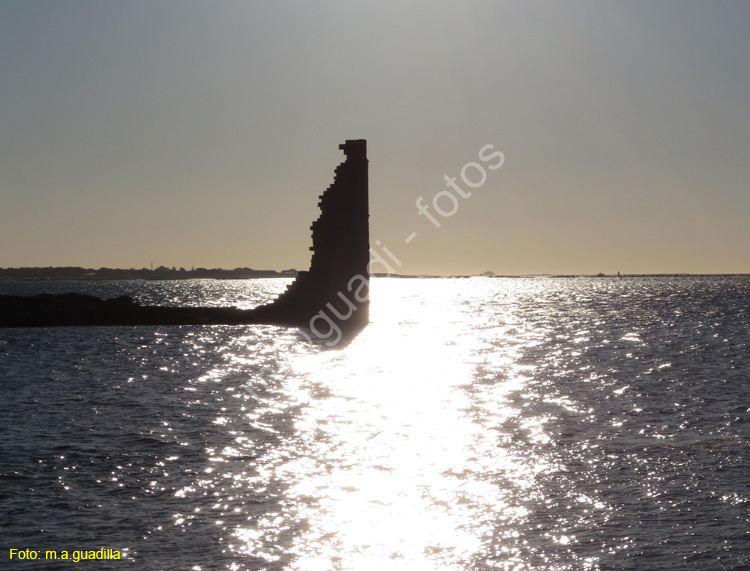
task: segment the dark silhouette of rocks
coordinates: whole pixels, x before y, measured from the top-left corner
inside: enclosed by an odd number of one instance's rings
[[[62,295],[45,294],[34,296],[0,296],[0,327],[77,326],[241,324],[274,324],[307,327],[327,338],[334,330],[351,331],[364,327],[369,322],[369,238],[368,165],[365,140],[348,140],[340,146],[347,159],[336,168],[334,182],[320,197],[321,214],[311,227],[313,243],[310,270],[300,272],[284,293],[269,304],[244,311],[233,307],[176,307],[142,306],[128,296],[104,300],[92,296],[70,293]]]

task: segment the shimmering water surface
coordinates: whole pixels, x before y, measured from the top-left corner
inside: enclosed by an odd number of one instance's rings
[[[265,326],[0,329],[0,381],[2,385],[0,524],[4,566],[10,547],[59,550],[113,548],[123,551],[123,561],[78,563],[92,569],[373,570],[590,569],[750,569],[750,278],[686,278],[372,280],[372,324],[348,343],[332,348],[308,341],[299,330]],[[1,293],[75,290],[109,297],[128,291],[144,303],[256,306],[284,289],[285,280],[0,284]],[[75,563],[12,562],[12,569],[70,569]]]

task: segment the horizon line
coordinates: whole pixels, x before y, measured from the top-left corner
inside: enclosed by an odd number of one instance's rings
[[[418,278],[458,278],[477,277],[500,278],[549,277],[553,278],[576,277],[725,277],[750,277],[750,272],[623,272],[608,273],[604,272],[592,273],[551,273],[547,272],[516,274],[500,274],[490,271],[478,273],[425,273],[405,274],[372,272],[371,277]],[[104,276],[97,278],[96,273],[101,271],[112,272],[133,272],[153,274],[175,273],[185,275],[198,273],[215,272],[249,272],[261,274],[276,274],[280,277],[292,277],[301,270],[293,268],[281,270],[267,269],[257,269],[244,266],[233,268],[210,268],[202,267],[189,269],[163,266],[155,268],[115,268],[104,266],[97,268],[88,268],[81,266],[20,266],[18,267],[0,267],[0,272],[30,272],[75,270],[88,273],[78,278],[67,278],[76,281],[89,281],[81,278],[95,278],[91,281],[107,281]],[[19,275],[20,281],[55,281],[54,278],[32,277],[24,278]],[[248,276],[234,279],[265,279],[278,276]],[[3,278],[0,274],[0,281],[16,281],[11,277]],[[112,282],[121,279],[139,279],[137,278],[121,278],[111,277]],[[228,276],[217,279],[233,279]],[[59,280],[65,281],[66,277]]]

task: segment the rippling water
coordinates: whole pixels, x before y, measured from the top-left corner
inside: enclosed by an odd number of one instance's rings
[[[372,324],[349,343],[335,348],[309,342],[298,330],[264,326],[0,329],[0,377],[3,405],[0,458],[0,529],[5,565],[10,547],[61,550],[112,548],[122,550],[125,560],[78,564],[100,569],[365,570],[602,569],[748,569],[750,560],[750,278],[502,279],[372,280]],[[34,288],[112,296],[128,291],[144,303],[254,306],[284,289],[285,280],[231,281],[0,284],[4,293],[33,293]],[[70,569],[73,563],[13,562],[17,569]]]

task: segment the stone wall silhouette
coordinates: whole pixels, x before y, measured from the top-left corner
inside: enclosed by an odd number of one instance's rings
[[[309,271],[299,272],[298,277],[279,298],[267,306],[258,309],[261,313],[267,311],[270,315],[277,314],[279,318],[293,324],[308,324],[311,318],[323,311],[340,325],[355,327],[369,322],[369,300],[359,301],[369,292],[360,290],[369,287],[368,265],[369,261],[369,244],[368,163],[365,140],[348,140],[340,147],[346,156],[346,160],[335,169],[334,181],[319,198],[320,216],[311,226],[313,245],[309,248],[313,252]]]

